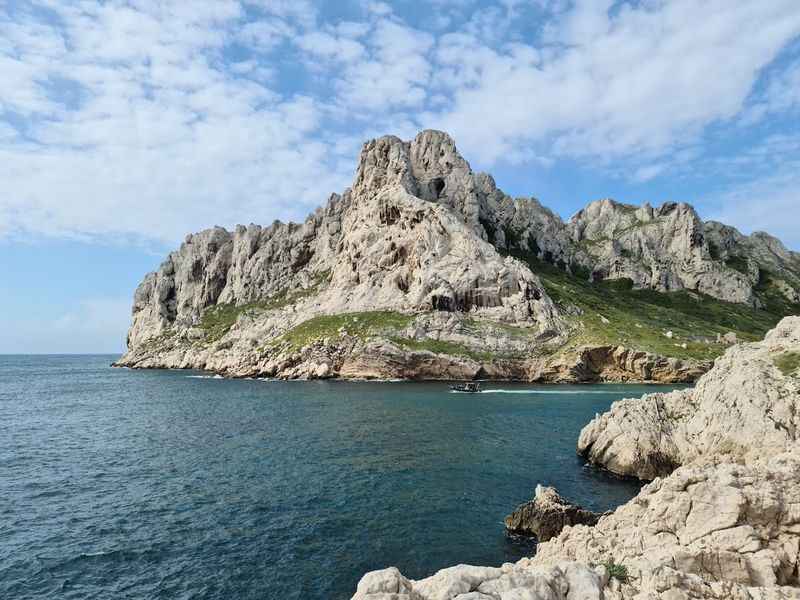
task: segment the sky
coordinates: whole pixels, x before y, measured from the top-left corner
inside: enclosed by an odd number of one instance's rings
[[[611,0],[336,0],[129,0],[3,0],[0,9],[0,353],[122,352],[134,288],[188,233],[212,226],[298,220],[351,183],[361,143],[388,132],[409,140],[424,127],[446,130],[475,170],[491,172],[502,189],[513,196],[534,196],[566,218],[592,200],[609,197],[629,203],[687,201],[705,218],[730,223],[746,233],[764,229],[800,251],[800,4],[795,0],[648,0],[616,2]]]

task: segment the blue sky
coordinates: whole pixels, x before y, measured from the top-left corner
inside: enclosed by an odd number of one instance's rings
[[[723,220],[748,233],[760,229],[780,236],[788,246],[800,250],[800,6],[796,0],[644,0],[636,2],[545,0],[337,0],[105,1],[11,0],[0,5],[0,259],[0,352],[120,352],[123,348],[134,286],[189,232],[214,225],[299,219],[350,183],[360,145],[366,139],[390,132],[408,138],[426,126],[447,130],[475,169],[492,172],[501,188],[515,196],[535,196],[566,218],[591,200],[609,196],[630,203],[682,200],[695,204],[702,217]]]

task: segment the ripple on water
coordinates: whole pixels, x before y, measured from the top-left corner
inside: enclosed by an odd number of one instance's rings
[[[450,394],[447,384],[293,382],[210,379],[203,373],[109,369],[112,357],[0,357],[0,439],[11,440],[0,454],[0,486],[9,502],[0,504],[0,598],[242,598],[323,599],[349,598],[361,573],[394,564],[413,578],[454,563],[499,564],[534,552],[530,540],[504,534],[502,519],[540,483],[556,485],[564,495],[593,509],[605,510],[630,498],[638,486],[587,468],[574,452],[575,439],[584,423],[616,399],[649,391],[644,386],[547,386],[489,385],[478,395]]]

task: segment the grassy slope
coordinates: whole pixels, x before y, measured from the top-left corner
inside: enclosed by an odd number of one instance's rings
[[[203,343],[212,343],[220,339],[229,331],[241,314],[248,312],[259,312],[278,309],[289,305],[316,294],[329,278],[329,273],[320,273],[309,288],[291,291],[285,288],[272,297],[262,301],[253,302],[242,305],[236,305],[231,303],[214,305],[206,309],[203,313],[198,327],[207,333]]]
[[[487,353],[474,351],[461,344],[452,342],[429,339],[420,340],[404,337],[401,333],[413,322],[414,316],[390,311],[371,311],[342,314],[317,316],[299,324],[269,344],[271,346],[287,344],[296,350],[314,341],[326,338],[334,339],[344,332],[351,336],[363,339],[376,338],[388,339],[400,346],[410,350],[425,350],[440,354],[446,354],[456,356],[466,356],[478,359],[492,357]]]
[[[575,343],[619,344],[668,356],[683,358],[712,359],[724,351],[725,346],[700,340],[698,338],[716,339],[717,333],[735,332],[740,340],[758,340],[786,314],[800,314],[800,306],[792,305],[773,292],[767,281],[758,290],[767,305],[765,310],[758,310],[744,305],[725,302],[707,296],[686,292],[663,293],[650,290],[634,290],[628,280],[593,283],[571,276],[552,265],[525,254],[515,253],[516,257],[528,263],[541,280],[551,298],[563,308],[573,304],[584,312],[572,318],[580,326]],[[671,339],[665,336],[666,331],[672,331],[675,336]]]
[[[733,331],[743,341],[759,339],[786,314],[800,314],[800,305],[792,305],[770,285],[768,275],[756,289],[767,307],[760,310],[688,292],[661,293],[650,290],[633,290],[628,280],[593,283],[569,274],[528,254],[514,253],[515,257],[526,262],[539,277],[551,298],[563,309],[576,306],[582,314],[569,317],[577,327],[569,345],[592,344],[622,345],[663,355],[681,358],[712,359],[722,353],[727,346],[713,342],[717,335]],[[416,340],[403,337],[401,333],[413,320],[413,316],[387,311],[368,312],[320,316],[301,323],[268,345],[286,343],[297,349],[317,339],[337,337],[342,329],[360,338],[383,337],[411,350],[427,350],[438,353],[477,358],[490,358],[489,352],[479,352],[456,343],[431,340]],[[317,284],[308,289],[282,293],[268,300],[240,306],[218,304],[204,312],[200,325],[206,332],[205,344],[221,339],[242,313],[280,308],[319,291]],[[477,332],[486,327],[505,327],[500,324],[471,319],[465,324]],[[506,325],[509,335],[527,336],[528,331]],[[665,336],[666,331],[673,331],[673,339]]]
[[[362,338],[378,336],[390,337],[410,323],[413,317],[390,311],[373,311],[343,314],[325,315],[312,318],[299,324],[274,341],[270,345],[287,343],[292,347],[298,349],[316,340],[327,338],[337,338],[341,332],[345,332],[349,335]]]
[[[794,374],[800,376],[800,353],[796,352],[786,352],[774,358],[774,362],[784,375],[788,376]]]

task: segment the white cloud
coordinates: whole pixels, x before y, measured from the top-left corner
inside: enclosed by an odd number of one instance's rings
[[[268,14],[280,17],[300,24],[305,27],[311,27],[316,23],[317,17],[317,8],[312,0],[244,0],[244,4],[249,7],[256,7]]]
[[[13,94],[3,87],[0,97],[19,114],[39,113],[47,118],[30,119],[27,133],[32,142],[22,144],[4,127],[0,136],[0,177],[6,184],[0,206],[0,229],[20,236],[28,232],[58,236],[125,236],[177,241],[188,231],[218,224],[297,218],[349,181],[352,165],[345,165],[331,144],[320,142],[316,135],[325,106],[310,97],[284,97],[264,85],[266,73],[240,63],[229,71],[218,55],[227,39],[241,36],[241,12],[237,3],[219,2],[187,10],[183,3],[140,3],[137,9],[112,5],[56,6],[65,25],[63,32],[25,19],[0,22],[0,29],[13,32],[15,69],[4,69],[14,75]],[[80,91],[79,106],[70,107],[41,84],[48,78],[59,78]],[[276,21],[261,21],[271,30],[285,26]],[[252,42],[262,51],[264,38]]]
[[[363,115],[364,111],[379,112],[385,119],[394,110],[422,106],[427,97],[427,91],[432,67],[427,56],[435,41],[430,34],[413,29],[393,19],[383,18],[377,21],[367,41],[369,51],[359,60],[350,62],[335,82],[340,106],[354,115]]]
[[[792,168],[787,168],[778,173],[739,185],[713,198],[717,208],[711,212],[711,218],[734,226],[747,234],[757,231],[765,231],[779,238],[788,247],[795,250],[800,250],[800,189],[800,161],[796,161]]]
[[[467,157],[485,169],[497,162],[546,167],[563,158],[580,160],[640,183],[690,169],[691,162],[702,158],[703,138],[711,126],[788,113],[800,105],[797,64],[775,71],[764,90],[753,91],[761,72],[800,31],[800,16],[794,0],[728,2],[681,0],[610,4],[503,0],[493,6],[434,0],[432,10],[456,29],[434,35],[404,22],[387,2],[362,2],[362,20],[325,20],[310,0],[222,0],[210,3],[141,0],[128,4],[41,0],[58,18],[44,19],[29,11],[0,10],[0,176],[6,185],[0,200],[0,235],[147,238],[175,241],[191,230],[217,224],[297,218],[349,184],[361,140],[388,132],[410,137],[423,126],[449,130]],[[549,20],[524,29],[519,23],[534,13]],[[440,27],[430,19],[420,27]],[[723,162],[711,164],[721,174]]]
[[[676,0],[671,2],[650,2],[635,6],[626,4],[609,14],[608,3],[579,3],[548,29],[546,40],[560,42],[556,47],[533,48],[526,55],[519,48],[488,48],[478,36],[463,35],[444,39],[438,51],[453,99],[449,109],[430,114],[424,119],[455,133],[462,146],[488,163],[502,157],[512,146],[523,144],[550,144],[556,154],[605,160],[642,154],[660,155],[695,139],[708,125],[729,119],[740,112],[760,70],[774,59],[780,49],[800,32],[800,14],[793,0],[779,0],[772,3]],[[447,46],[456,42],[458,50]]]
[[[744,125],[753,125],[771,114],[793,112],[800,108],[800,61],[796,61],[789,64],[771,77],[765,90],[759,95],[757,100],[745,110],[741,117],[740,122]]]
[[[389,4],[385,2],[375,1],[368,1],[361,2],[364,8],[368,13],[382,17],[387,16],[393,14],[393,9]]]
[[[650,164],[637,168],[633,174],[632,179],[638,182],[645,182],[654,178],[664,171],[666,165],[662,164]]]
[[[326,32],[320,31],[314,31],[304,35],[297,40],[297,44],[303,50],[319,58],[336,61],[345,62],[351,62],[360,58],[364,53],[364,48],[362,44],[346,36],[336,36]]]

